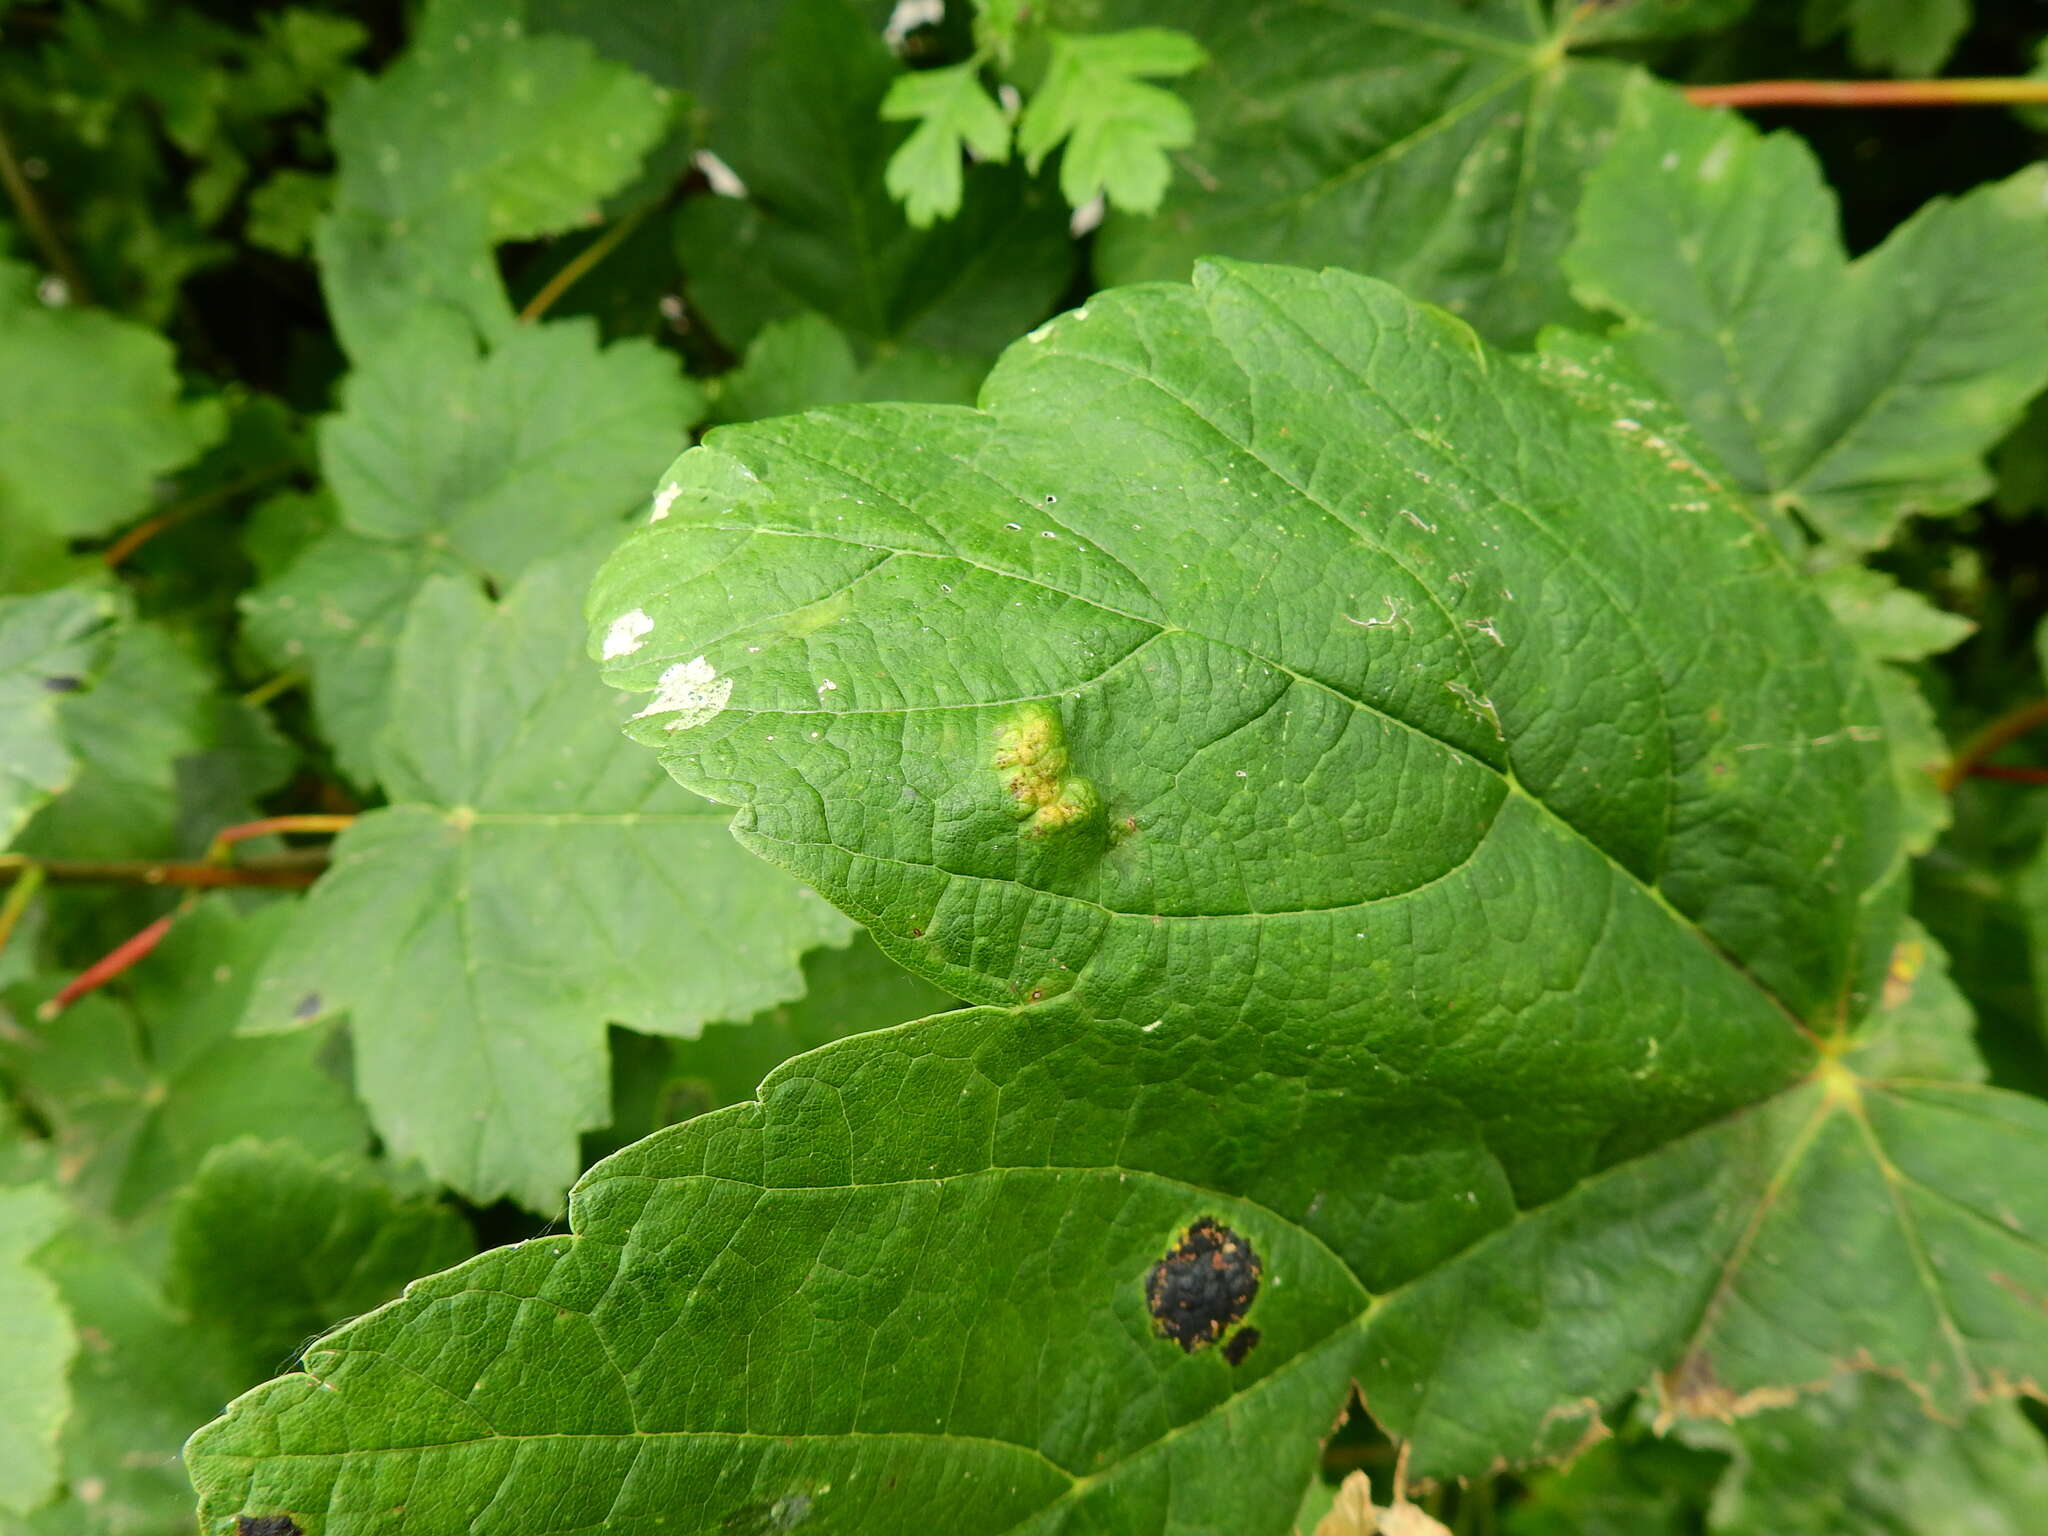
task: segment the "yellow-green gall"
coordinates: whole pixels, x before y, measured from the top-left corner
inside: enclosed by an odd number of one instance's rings
[[[999,774],[1027,835],[1041,836],[1089,820],[1100,808],[1100,797],[1091,781],[1073,772],[1058,706],[1040,700],[1021,705],[996,728],[992,764]]]

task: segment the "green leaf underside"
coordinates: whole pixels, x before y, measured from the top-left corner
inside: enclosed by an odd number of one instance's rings
[[[312,542],[286,570],[244,596],[253,638],[277,664],[307,667],[321,724],[344,771],[361,783],[375,782],[375,739],[389,716],[392,656],[413,597],[430,576],[465,572],[508,583],[535,561],[575,546],[644,502],[646,485],[701,411],[702,395],[664,354],[638,340],[603,347],[589,321],[568,321],[520,330],[485,352],[465,322],[432,312],[414,317],[403,343],[372,348],[345,385],[342,411],[323,423],[320,454],[345,525]]]
[[[103,313],[46,305],[38,295],[34,271],[23,264],[0,259],[0,465],[0,514],[11,544],[103,535],[146,509],[158,477],[191,460],[219,434],[223,420],[217,406],[181,403],[172,347],[161,335]]]
[[[590,678],[577,653],[577,595],[591,561],[570,557],[540,564],[495,607],[465,581],[434,576],[417,597],[395,661],[390,726],[379,745],[378,772],[394,803],[365,814],[336,842],[333,867],[299,908],[250,1001],[249,1027],[286,1030],[342,1010],[351,1013],[358,1087],[387,1146],[479,1201],[509,1194],[538,1209],[553,1209],[576,1170],[576,1134],[607,1123],[606,1021],[650,1032],[693,1033],[708,1019],[742,1017],[801,990],[797,957],[815,944],[845,940],[846,922],[780,875],[742,856],[724,832],[729,813],[678,790],[618,733],[621,704]],[[361,956],[385,955],[389,962],[366,972]]]
[[[193,1176],[210,1150],[258,1128],[294,1138],[320,1157],[361,1149],[367,1138],[364,1120],[345,1083],[321,1066],[322,1036],[311,1031],[287,1038],[247,1039],[234,1035],[256,973],[282,927],[283,909],[272,907],[238,917],[225,896],[214,896],[182,915],[155,951],[137,968],[132,1009],[101,995],[81,1000],[61,1015],[0,1044],[0,1062],[49,1128],[60,1157],[60,1180],[71,1197],[123,1221],[154,1212]]]
[[[1957,512],[1992,489],[1983,461],[2048,379],[2048,173],[2039,167],[1919,211],[1874,251],[1850,263],[1839,238],[1835,201],[1810,150],[1793,134],[1761,135],[1737,116],[1691,108],[1672,90],[1643,78],[1625,94],[1618,148],[1589,180],[1568,267],[1582,302],[1623,316],[1618,343],[1682,409],[1710,449],[1750,494],[1801,513],[1822,534],[1857,549],[1882,544],[1906,515]]]
[[[1197,138],[1175,156],[1176,173],[1156,218],[1109,218],[1095,249],[1096,275],[1104,284],[1184,276],[1201,255],[1338,264],[1380,277],[1457,311],[1493,340],[1523,341],[1545,323],[1581,317],[1558,270],[1584,177],[1611,141],[1624,66],[1567,56],[1580,12],[1594,42],[1604,22],[1596,9],[1562,6],[1556,27],[1524,0],[1485,0],[1451,9],[1434,0],[1349,0],[1314,6],[1234,0],[1120,0],[1089,25],[1157,23],[1193,33],[1214,63],[1174,86],[1192,108]]]
[[[0,1346],[9,1367],[0,1384],[0,1420],[9,1427],[0,1448],[0,1516],[23,1513],[44,1499],[56,1483],[58,1434],[69,1406],[66,1375],[77,1344],[75,1332],[53,1284],[31,1263],[36,1249],[56,1230],[62,1219],[62,1200],[49,1188],[32,1184],[0,1189]]]
[[[79,767],[63,730],[62,702],[93,679],[116,604],[111,594],[72,588],[32,597],[0,597],[0,848],[5,848],[32,812],[71,782]]]
[[[833,1044],[778,1068],[760,1097],[660,1133],[597,1166],[571,1199],[573,1233],[479,1257],[331,1338],[193,1442],[208,1528],[287,1511],[315,1536],[378,1529],[398,1502],[417,1531],[776,1529],[813,1516],[846,1531],[1284,1531],[1350,1380],[1429,1477],[1564,1453],[1655,1369],[1682,1410],[1753,1405],[1861,1365],[1900,1372],[1945,1413],[2042,1377],[2048,1193],[2010,1187],[2048,1130],[2039,1107],[1951,1078],[1968,1076],[1954,1027],[1939,968],[1890,960],[1898,830],[1888,762],[1860,662],[1735,493],[1596,375],[1593,350],[1522,362],[1484,351],[1458,323],[1358,277],[1216,264],[1196,284],[1104,295],[1008,352],[978,411],[862,407],[718,432],[672,471],[651,522],[600,575],[589,609],[614,682],[656,694],[632,727],[689,787],[739,804],[738,835],[861,919],[900,962],[984,1006]],[[1202,1216],[1248,1239],[1263,1267],[1241,1363],[1154,1334],[1146,1272]],[[1792,1018],[1830,1037],[1887,983],[1858,1055],[1813,1049]]]
[[[493,337],[508,333],[513,318],[489,252],[494,243],[552,233],[595,218],[600,199],[630,180],[668,122],[665,93],[638,73],[599,57],[581,38],[526,36],[518,19],[450,5],[430,13],[430,29],[404,59],[376,79],[355,81],[337,100],[330,127],[340,168],[332,209],[314,235],[324,290],[339,335],[352,354],[383,340],[406,338],[422,311],[445,305]]]

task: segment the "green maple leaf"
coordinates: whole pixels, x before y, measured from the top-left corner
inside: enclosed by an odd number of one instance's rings
[[[98,995],[82,999],[53,1020],[24,1025],[0,1043],[0,1058],[25,1103],[50,1127],[64,1187],[79,1203],[126,1221],[154,1212],[191,1178],[210,1151],[260,1126],[275,1135],[293,1137],[318,1156],[361,1150],[367,1135],[363,1118],[344,1082],[321,1064],[326,1032],[313,1030],[285,1038],[247,1039],[234,1035],[259,967],[280,932],[287,909],[271,906],[238,918],[225,897],[213,897],[181,915],[157,949],[133,971],[132,1006]]]
[[[1835,202],[1810,151],[1793,134],[1760,135],[1736,115],[1691,108],[1667,88],[1642,80],[1625,97],[1623,137],[1590,181],[1568,267],[1585,302],[1624,317],[1616,340],[1674,402],[1737,481],[1760,501],[1804,517],[1818,533],[1854,552],[1884,543],[1907,515],[1956,512],[1991,491],[1984,460],[2048,379],[2048,173],[2036,167],[1952,201],[1929,204],[1868,255],[1850,263],[1836,229]]]
[[[0,1265],[0,1285],[18,1285],[2,1318],[28,1325],[20,1336],[0,1335],[7,1382],[29,1389],[42,1385],[74,1328],[79,1340],[64,1387],[71,1411],[61,1418],[61,1484],[47,1502],[37,1503],[35,1483],[11,1474],[6,1494],[33,1505],[9,1536],[122,1536],[190,1527],[191,1495],[177,1450],[192,1424],[293,1357],[313,1330],[392,1297],[425,1252],[450,1262],[468,1250],[464,1225],[447,1209],[401,1194],[359,1155],[317,1159],[299,1141],[241,1139],[217,1147],[191,1170],[174,1203],[139,1222],[116,1224],[35,1184],[0,1189],[0,1208],[18,1218],[7,1239],[28,1238],[26,1270]],[[287,1074],[265,1106],[282,1134],[298,1104]],[[17,1223],[23,1213],[41,1223],[46,1242]],[[8,1424],[45,1428],[27,1411]]]
[[[1167,151],[1189,145],[1195,134],[1194,118],[1185,102],[1169,90],[1145,83],[1148,78],[1180,76],[1200,67],[1207,58],[1199,44],[1183,33],[1162,28],[1143,28],[1094,36],[1049,31],[1051,63],[1018,124],[1018,147],[1034,173],[1051,151],[1064,145],[1060,175],[1061,191],[1075,208],[1102,194],[1113,207],[1147,215],[1157,210],[1173,174]]]
[[[26,1514],[51,1494],[58,1478],[57,1441],[70,1406],[67,1374],[78,1344],[75,1330],[54,1284],[32,1263],[35,1252],[57,1229],[64,1215],[62,1198],[44,1185],[0,1186],[0,1359],[7,1367],[0,1375],[0,1415],[10,1429],[0,1444],[0,1516]]]
[[[259,713],[221,689],[221,680],[187,638],[158,623],[142,622],[119,626],[104,646],[100,673],[91,687],[65,697],[59,718],[63,740],[80,767],[70,783],[22,828],[16,844],[24,851],[54,858],[133,858],[199,852],[223,823],[255,814],[249,804],[290,773],[291,751]]]
[[[104,535],[147,509],[158,478],[195,458],[224,428],[218,401],[183,402],[171,346],[161,335],[103,313],[46,304],[39,297],[32,269],[0,258],[0,467],[0,521],[8,530],[7,563],[31,565],[37,549],[70,539]]]
[[[1807,0],[1801,19],[1805,40],[1810,46],[1844,34],[1852,61],[1862,70],[1886,70],[1905,77],[1938,74],[1972,20],[1970,0]]]
[[[322,424],[321,462],[337,504],[340,526],[311,542],[287,568],[243,597],[253,639],[276,664],[307,666],[319,719],[345,773],[373,783],[375,740],[387,717],[392,653],[413,595],[430,575],[464,573],[506,584],[537,560],[570,549],[644,503],[646,487],[702,411],[702,395],[668,356],[643,340],[601,346],[593,323],[581,319],[519,329],[487,351],[461,320],[431,312],[416,318],[403,341],[374,347],[343,385],[342,411]]]
[[[393,1298],[423,1267],[456,1263],[474,1249],[467,1225],[451,1207],[429,1198],[403,1196],[358,1157],[316,1158],[297,1142],[246,1138],[213,1149],[178,1195],[171,1217],[167,1288],[178,1306],[210,1335],[225,1370],[242,1382],[260,1381],[333,1321],[361,1314]],[[252,1270],[262,1269],[262,1286],[252,1286]]]
[[[1451,308],[1498,342],[1525,342],[1547,323],[1583,320],[1559,270],[1585,177],[1613,140],[1620,89],[1633,71],[1586,51],[1610,42],[1719,22],[1730,7],[1710,3],[1540,6],[1519,0],[1342,0],[1328,5],[1248,6],[1237,0],[1074,0],[1075,22],[1094,28],[1156,24],[1184,30],[1199,41],[1212,63],[1180,88],[1197,128],[1155,218],[1109,215],[1095,245],[1095,274],[1102,284],[1185,278],[1196,258],[1212,255],[1358,269]]]
[[[435,576],[415,600],[398,652],[377,773],[393,804],[364,814],[336,843],[333,866],[298,908],[250,1003],[251,1027],[286,1030],[339,1011],[351,1015],[357,1085],[388,1148],[481,1202],[509,1194],[537,1209],[552,1208],[575,1173],[577,1134],[609,1123],[604,1028],[609,1020],[646,1032],[692,1034],[708,1020],[742,1016],[799,992],[798,956],[820,942],[844,942],[848,926],[813,896],[741,855],[725,835],[726,811],[676,789],[618,733],[624,710],[587,675],[576,616],[587,557],[541,563],[494,606],[470,582]]]
[[[314,234],[324,288],[338,333],[353,355],[386,338],[406,339],[423,308],[450,306],[488,336],[504,336],[513,319],[489,252],[493,243],[532,238],[594,221],[601,199],[628,183],[669,124],[669,94],[636,72],[604,59],[581,38],[527,35],[520,19],[501,6],[443,0],[431,8],[408,55],[374,80],[357,80],[337,96],[330,127],[339,168],[332,211]]]
[[[1007,161],[1010,148],[1010,124],[980,82],[978,60],[958,65],[900,75],[891,85],[879,109],[884,121],[911,121],[918,125],[886,162],[885,184],[889,193],[903,203],[911,225],[921,229],[959,212],[963,191],[962,157],[970,148],[979,159],[997,162]]]
[[[985,370],[971,360],[916,347],[894,347],[862,365],[848,336],[823,316],[807,313],[767,323],[749,344],[742,365],[715,381],[707,413],[713,422],[728,423],[790,414],[824,405],[883,400],[970,404]]]
[[[1907,815],[1904,842],[1912,853],[1924,853],[1950,821],[1949,796],[1939,777],[1953,753],[1907,664],[1950,650],[1976,630],[1973,622],[1942,610],[1878,571],[1847,564],[1821,573],[1815,578],[1820,592],[1869,663],[1885,734],[1892,751],[1901,804]]]
[[[117,603],[111,594],[73,588],[37,596],[0,598],[0,744],[0,847],[5,847],[36,808],[70,784],[79,766],[64,733],[61,707],[73,692],[88,685],[97,670]]]
[[[1692,1444],[1727,1451],[1733,1462],[1713,1500],[1710,1529],[1714,1536],[1855,1536],[1953,1529],[1961,1521],[1992,1536],[2025,1536],[2048,1499],[2048,1447],[2016,1403],[2002,1402],[1980,1406],[1958,1426],[1932,1420],[1905,1385],[1882,1377],[1866,1375],[1842,1380],[1798,1404],[1726,1426],[1708,1423],[1690,1427],[1686,1437]]]
[[[2042,1105],[1909,1066],[1910,1020],[1938,1007],[1939,970],[1894,941],[1904,873],[1892,772],[1862,661],[1737,490],[1675,441],[1619,428],[1590,348],[1519,360],[1487,350],[1461,322],[1357,276],[1216,264],[1185,285],[1103,293],[1007,352],[974,410],[866,406],[717,431],[672,470],[661,509],[601,573],[590,609],[611,679],[643,700],[632,728],[689,788],[738,804],[736,836],[858,917],[897,961],[979,1006],[825,1046],[778,1068],[757,1095],[618,1152],[580,1182],[567,1234],[481,1257],[331,1337],[191,1445],[207,1531],[284,1512],[317,1536],[376,1530],[399,1491],[432,1482],[418,1530],[463,1532],[485,1517],[558,1529],[763,1528],[808,1518],[844,1531],[1284,1530],[1353,1381],[1421,1476],[1443,1478],[1565,1453],[1659,1368],[1677,1411],[1740,1407],[1862,1366],[1900,1374],[1951,1415],[2048,1371],[2048,1188],[2021,1175],[2048,1136]],[[610,646],[627,611],[646,645]]]

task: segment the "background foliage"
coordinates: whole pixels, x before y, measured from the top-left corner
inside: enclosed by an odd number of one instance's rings
[[[1871,874],[1919,924],[1865,966],[1874,1008],[1848,1060],[1871,1083],[1940,1079],[1887,1097],[1886,1146],[1914,1168],[2041,1165],[2027,1099],[1998,1126],[1948,1115],[1966,1083],[2048,1094],[2048,888],[2041,736],[1979,737],[2041,698],[2048,475],[2048,217],[2040,120],[1999,107],[1730,114],[1687,104],[1673,85],[1778,76],[2026,74],[2044,38],[2035,6],[1859,0],[1321,5],[1099,0],[891,6],[879,0],[432,0],[420,6],[13,0],[0,10],[0,1100],[0,1531],[146,1533],[190,1528],[185,1438],[338,1324],[480,1250],[553,1234],[578,1174],[644,1135],[694,1120],[585,1188],[600,1228],[639,1231],[605,1191],[672,1176],[662,1157],[754,1156],[803,1188],[826,1144],[807,1093],[892,1108],[878,1145],[955,1154],[973,1097],[939,1069],[978,1050],[1095,1052],[1101,993],[1010,1011],[1067,982],[1004,968],[968,929],[923,931],[830,858],[759,860],[725,830],[741,798],[749,841],[887,852],[904,811],[872,786],[927,783],[875,745],[905,732],[877,698],[860,780],[639,724],[625,734],[668,636],[763,628],[763,679],[835,617],[810,606],[843,578],[807,553],[696,584],[674,577],[672,539],[743,504],[731,480],[663,476],[696,433],[856,402],[971,405],[1002,349],[1030,332],[987,396],[1024,437],[1042,386],[1057,450],[973,443],[1024,472],[1116,482],[1136,450],[1059,417],[1086,396],[1076,324],[1185,339],[1225,320],[1098,289],[1190,275],[1197,256],[1350,268],[1445,308],[1497,348],[1543,351],[1552,384],[1496,387],[1563,435],[1587,411],[1712,466],[1716,503],[1786,553],[1757,646],[1862,680],[1885,742],[1858,744],[1857,782],[1803,781],[1781,837],[1853,831],[1876,795],[1912,865]],[[1736,1418],[1659,1421],[1645,1356],[1586,1386],[1608,1438],[1500,1366],[1517,1346],[1457,1319],[1514,1315],[1507,1291],[1459,1307],[1453,1279],[1414,1301],[1404,1348],[1441,1350],[1434,1403],[1370,1383],[1379,1418],[1424,1445],[1429,1507],[1463,1531],[2026,1531],[2048,1500],[2048,1461],[2034,1404],[1940,1385],[1844,1291],[1839,1349],[1884,1367]],[[1358,1467],[1385,1492],[1395,1450],[1359,1410],[1323,1444],[1347,1371],[1305,1350],[1291,1420],[1234,1401],[1212,1354],[1160,1378],[1223,1448],[1204,1475],[1218,1512],[1160,1514],[1157,1529],[1310,1529]],[[1808,1231],[1754,1231],[1755,1273],[1877,1261],[1855,1150],[1815,1131]],[[731,461],[885,478],[964,417],[899,415],[891,448],[824,416],[730,435]],[[1596,1172],[1633,1150],[1626,1116],[1599,1150],[1542,1144],[1443,1247],[1574,1189],[1564,1221],[1653,1209]],[[1661,1177],[1741,1212],[1742,1175],[1801,1107],[1718,1121],[1779,1065],[1758,1056],[1755,1087],[1716,1105],[1659,1080],[1703,1129]],[[1185,590],[1165,544],[1132,549],[1171,630],[1226,623],[1257,541],[1217,532]],[[788,1530],[829,1509],[830,1451],[742,1478],[727,1529]],[[1323,1259],[1307,1218],[1267,1254],[1337,1317],[1419,1250]],[[1275,841],[1283,882],[1339,881],[1288,817],[1240,826],[1190,778],[1187,816]],[[902,1213],[956,1276],[1022,1262],[971,1220]],[[1714,1222],[1681,1202],[1623,1293],[1651,1297]],[[1986,1310],[1959,1359],[1994,1385],[2043,1346]],[[1844,933],[1819,926],[1751,967],[1795,1002]],[[233,1530],[255,1408],[214,1441],[212,1528]],[[1050,1221],[1088,1204],[1046,1153],[1011,1193]],[[752,1329],[770,1361],[826,1350],[772,1316],[700,1324],[712,1342]],[[1342,1126],[1300,1148],[1355,1174],[1406,1165]],[[654,515],[600,582],[596,652],[636,698],[608,689],[586,651],[582,600],[607,553]],[[507,1295],[537,1289],[552,1240],[485,1260]],[[1052,667],[1030,644],[1078,620],[1048,607],[989,666]],[[982,1007],[839,1050],[754,1088],[799,1053],[958,1007]],[[1081,1143],[1104,1132],[1065,1087],[1033,1111]],[[1528,1431],[1511,1458],[1583,1448],[1568,1468],[1489,1471],[1497,1440]],[[955,607],[982,633],[1006,634],[993,590],[962,584]],[[72,980],[140,933],[155,947],[87,993]],[[903,1493],[988,1512],[908,1458]],[[1447,694],[1444,731],[1483,760],[1485,721]],[[1178,441],[1182,419],[1106,394],[1101,408]],[[1621,793],[1585,805],[1610,847],[1634,836]],[[1197,392],[1213,375],[1160,345],[1142,365]],[[1672,1380],[1681,1407],[1728,1407],[1740,1384]],[[920,1404],[913,1340],[876,1404]],[[1141,1221],[1099,1265],[1141,1269],[1157,1235]],[[1184,658],[1181,686],[1199,704],[1239,685]],[[1442,359],[1374,388],[1464,389]],[[823,839],[793,833],[814,803],[861,809]],[[1038,1465],[991,1461],[1024,1519]],[[1238,517],[1235,491],[1184,510],[1189,529]],[[498,1528],[564,1529],[537,1493]],[[1101,526],[1071,492],[1044,531]],[[1311,366],[1269,340],[1270,386]],[[1597,475],[1570,495],[1636,515]],[[1103,1435],[1149,1443],[1142,1403]],[[1089,1530],[1154,1509],[1141,1488]],[[1557,1240],[1566,1290],[1595,1271]],[[1602,604],[1556,598],[1559,633]],[[1359,430],[1303,407],[1304,435]],[[1728,658],[1749,699],[1778,683]],[[1458,442],[1517,460],[1509,433]],[[1256,1364],[1295,1347],[1270,1321]],[[1943,774],[1969,743],[1989,773]],[[708,1392],[753,1368],[720,1356]],[[1077,646],[1143,640],[1075,628]]]

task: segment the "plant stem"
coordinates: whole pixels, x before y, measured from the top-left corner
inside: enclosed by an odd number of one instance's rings
[[[276,698],[297,688],[307,681],[307,674],[301,669],[292,668],[280,672],[243,694],[241,702],[250,707],[260,709]]]
[[[41,864],[29,863],[12,884],[4,900],[0,900],[0,954],[4,952],[23,914],[47,878]]]
[[[2048,768],[1991,765],[1981,763],[1971,767],[1970,776],[2010,782],[2032,784],[2048,784]]]
[[[38,1009],[38,1016],[45,1020],[54,1018],[80,997],[96,989],[124,972],[149,954],[167,934],[177,915],[175,911],[158,918],[80,973]]]
[[[268,817],[227,827],[218,833],[209,846],[207,860],[214,862],[224,861],[234,844],[258,837],[288,833],[338,833],[350,827],[356,819],[354,815],[313,813]]]
[[[57,233],[17,158],[3,121],[0,121],[0,179],[19,217],[52,269],[64,281],[72,303],[92,304],[92,294],[84,274]]]
[[[534,323],[579,280],[620,246],[661,203],[658,199],[646,203],[622,217],[557,271],[520,311],[517,319],[523,323]]]
[[[1684,88],[1687,99],[1698,105],[1741,107],[1774,106],[1869,107],[2048,104],[2048,80],[2013,77],[1883,81],[1771,80]]]
[[[178,502],[138,523],[124,532],[101,556],[108,569],[117,569],[139,548],[161,533],[191,518],[230,502],[237,497],[296,469],[296,461],[286,460],[262,466],[221,485]]]
[[[1937,778],[1937,784],[1944,793],[1951,793],[1966,778],[1979,771],[1985,760],[2009,743],[2048,724],[2048,698],[2018,706],[1993,721],[1969,740]],[[2005,777],[2003,773],[1982,775],[1992,777]]]
[[[0,886],[18,887],[31,880],[62,884],[108,883],[183,888],[264,887],[302,888],[313,884],[328,864],[324,850],[297,849],[273,856],[252,859],[241,865],[194,861],[112,860],[108,861],[34,860],[18,855],[0,855]]]

